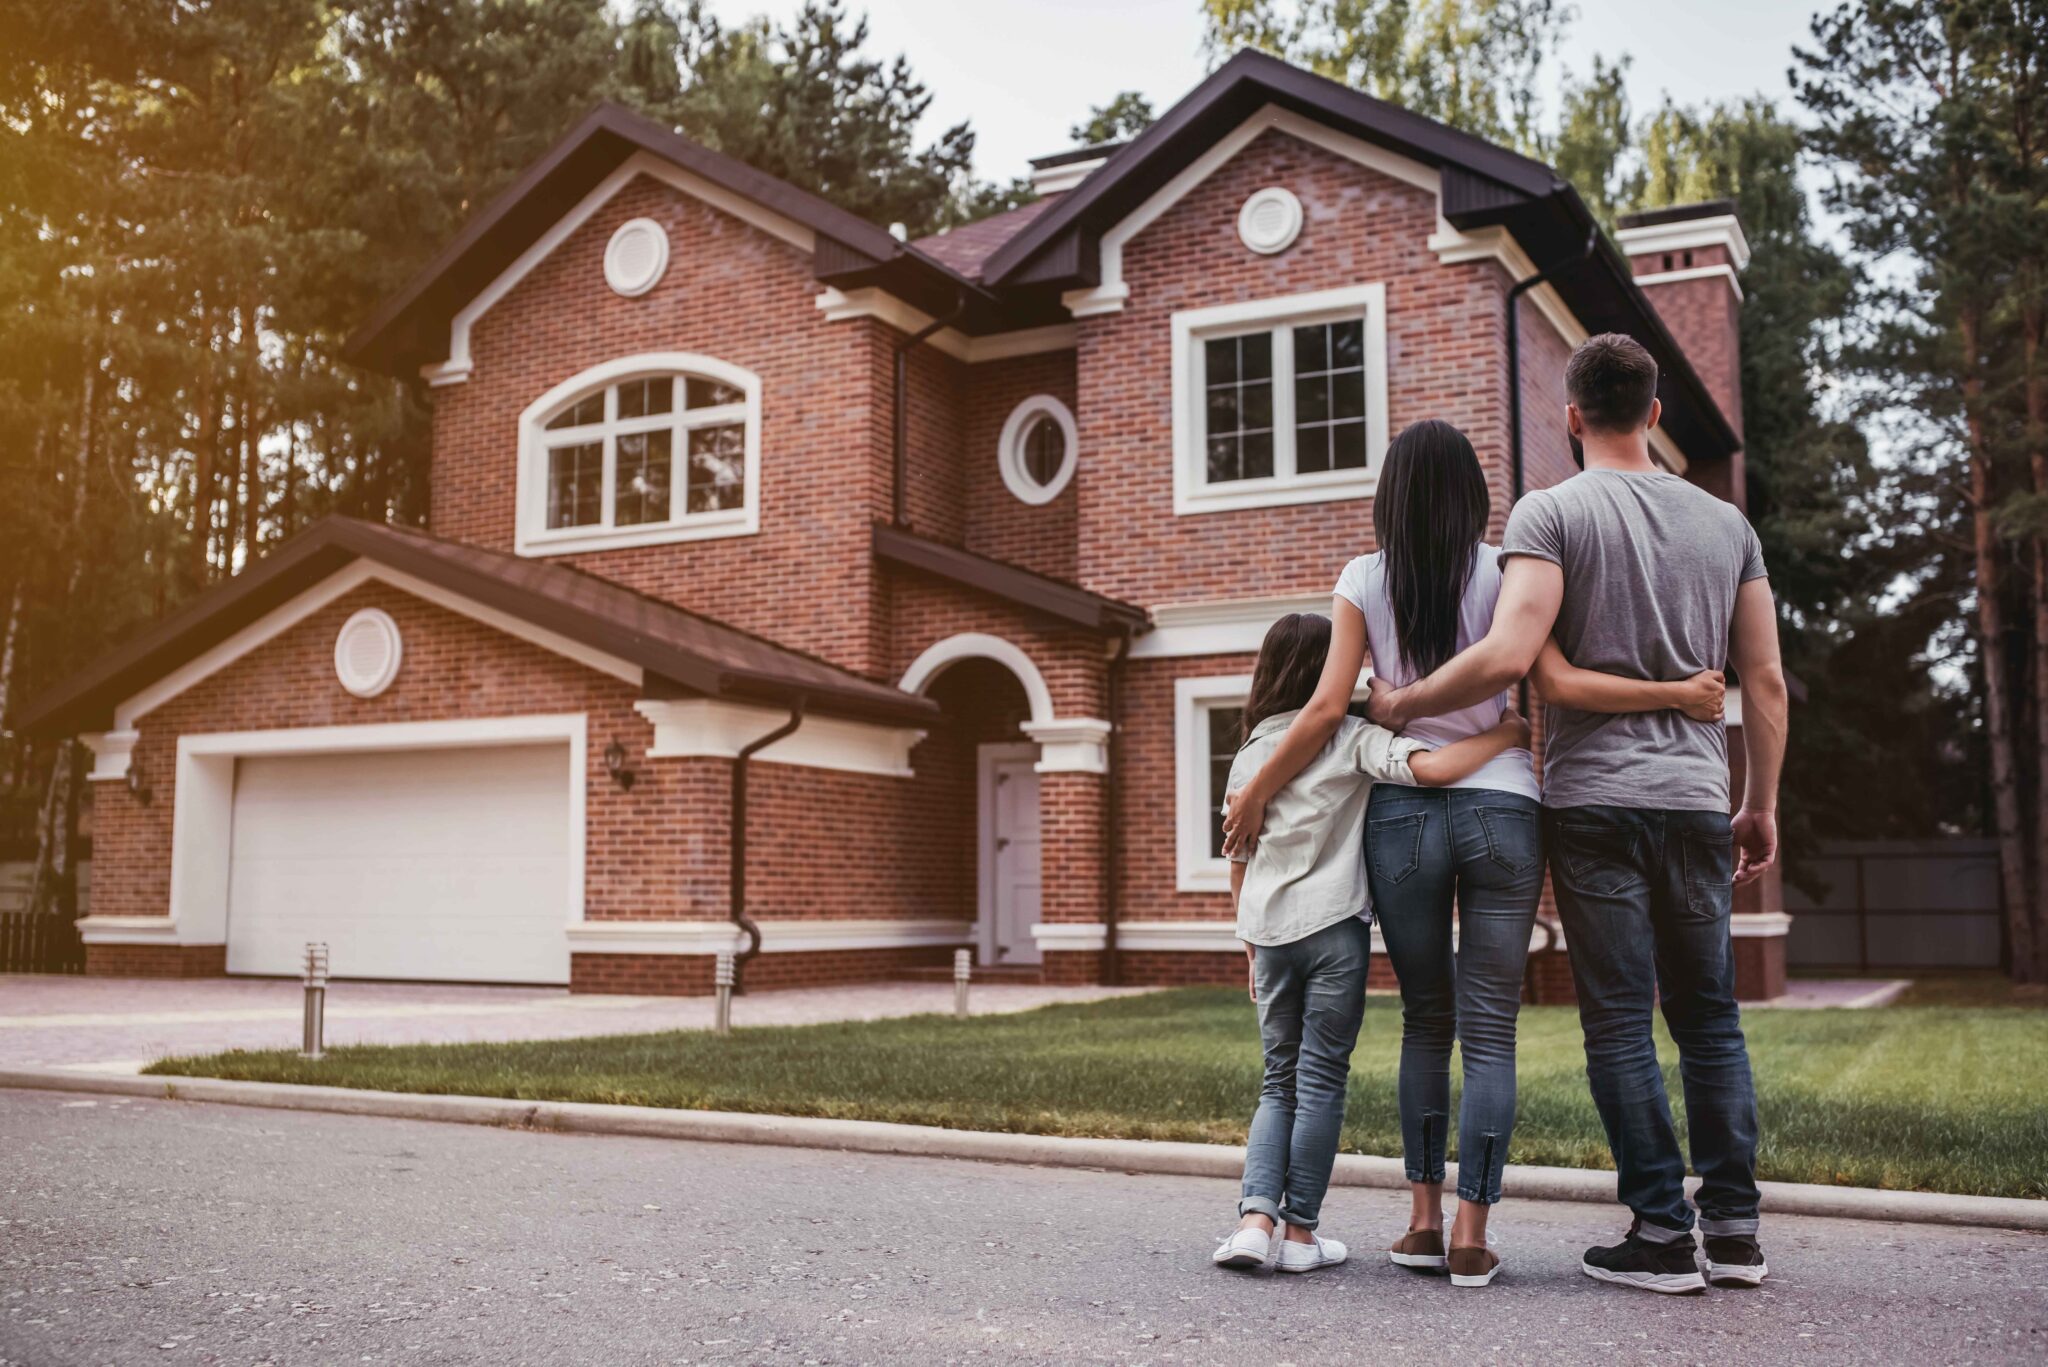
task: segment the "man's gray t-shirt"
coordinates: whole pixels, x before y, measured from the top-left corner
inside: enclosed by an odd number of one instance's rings
[[[1738,586],[1766,574],[1758,539],[1739,509],[1674,475],[1592,469],[1550,488],[1531,492],[1514,506],[1503,540],[1504,557],[1523,555],[1554,562],[1564,571],[1564,593],[1554,635],[1567,659],[1578,667],[1629,678],[1675,681],[1725,665]],[[1729,774],[1724,725],[1698,722],[1675,710],[1615,715],[1582,712],[1552,705],[1546,709],[1544,803],[1550,807],[1600,805],[1681,810],[1729,811]]]

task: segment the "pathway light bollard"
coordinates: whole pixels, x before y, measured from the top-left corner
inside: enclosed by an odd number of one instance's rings
[[[304,976],[305,996],[302,1053],[304,1057],[317,1060],[324,1056],[324,1002],[329,969],[329,948],[325,942],[309,942],[306,946]]]
[[[953,972],[955,991],[954,1011],[957,1018],[964,1019],[969,1016],[969,986],[971,975],[971,955],[969,950],[963,948],[955,951]]]
[[[723,951],[716,956],[714,974],[715,1004],[714,1031],[720,1035],[729,1035],[731,1030],[731,1008],[735,978],[735,957],[731,951]]]

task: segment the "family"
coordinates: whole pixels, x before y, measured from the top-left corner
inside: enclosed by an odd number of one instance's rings
[[[1471,443],[1449,423],[1420,421],[1390,443],[1373,504],[1375,552],[1349,562],[1336,582],[1331,617],[1294,613],[1273,624],[1258,656],[1225,806],[1225,845],[1264,1051],[1265,1079],[1249,1133],[1237,1228],[1213,1254],[1219,1266],[1306,1272],[1343,1262],[1347,1247],[1319,1230],[1344,1115],[1349,1062],[1360,1030],[1374,919],[1401,988],[1403,1023],[1397,1102],[1412,1211],[1388,1258],[1469,1288],[1490,1285],[1503,1266],[1486,1228],[1501,1191],[1516,1113],[1516,1027],[1525,965],[1547,866],[1578,995],[1590,1085],[1633,1221],[1620,1243],[1586,1250],[1581,1270],[1598,1279],[1670,1294],[1762,1282],[1754,1084],[1733,990],[1731,888],[1761,876],[1777,858],[1775,805],[1788,711],[1771,594],[1757,538],[1739,510],[1653,463],[1648,436],[1660,417],[1655,359],[1632,338],[1607,333],[1580,345],[1565,370],[1566,419],[1582,473],[1515,503],[1499,548],[1484,543],[1491,493]],[[1678,1050],[1697,1193],[1693,1201],[1651,1030],[1659,1007]],[[1743,801],[1731,820],[1723,667],[1742,683]],[[1449,1063],[1454,1040],[1462,1053],[1457,1208],[1447,1233],[1442,1205],[1451,1122]],[[1508,690],[1527,677],[1546,703],[1542,781]],[[1372,668],[1363,718],[1353,704],[1369,657]]]

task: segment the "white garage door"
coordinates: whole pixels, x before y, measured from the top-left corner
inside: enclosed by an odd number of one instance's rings
[[[336,977],[566,984],[571,845],[566,745],[529,746],[245,758],[237,762],[227,932],[230,973],[297,974],[307,941],[327,941]]]

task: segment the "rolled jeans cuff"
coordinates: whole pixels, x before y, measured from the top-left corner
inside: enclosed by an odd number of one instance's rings
[[[1279,1223],[1282,1219],[1278,1203],[1267,1197],[1254,1195],[1242,1197],[1238,1205],[1238,1213],[1240,1217],[1251,1214],[1260,1214]]]
[[[1647,1242],[1662,1245],[1671,1244],[1690,1239],[1692,1235],[1691,1229],[1674,1229],[1656,1224],[1646,1219],[1638,1219],[1636,1232],[1638,1237]]]
[[[1709,1218],[1702,1216],[1696,1224],[1700,1234],[1705,1237],[1753,1236],[1759,1231],[1760,1221],[1758,1217],[1734,1218]]]

